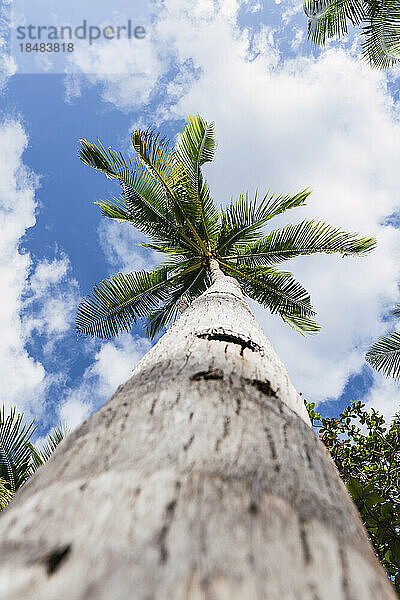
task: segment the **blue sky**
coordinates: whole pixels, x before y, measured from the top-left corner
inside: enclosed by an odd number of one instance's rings
[[[335,257],[310,257],[287,265],[310,290],[323,329],[319,337],[304,339],[254,305],[254,311],[289,371],[294,384],[309,400],[318,401],[324,414],[334,414],[351,399],[362,399],[391,416],[399,407],[399,387],[371,371],[364,363],[364,353],[372,341],[396,324],[383,318],[398,299],[400,237],[396,218],[385,219],[398,211],[400,183],[398,168],[400,137],[397,70],[385,74],[374,72],[361,63],[356,35],[321,52],[311,48],[305,36],[306,22],[298,1],[254,2],[197,0],[190,5],[180,0],[167,0],[156,5],[149,2],[142,15],[149,33],[141,44],[100,42],[77,50],[53,75],[36,65],[29,74],[18,72],[18,64],[8,57],[6,39],[1,57],[3,88],[0,100],[0,148],[2,157],[0,199],[4,245],[0,245],[0,276],[4,297],[0,315],[3,333],[0,348],[3,371],[11,374],[2,388],[0,402],[15,404],[29,415],[37,415],[40,436],[61,419],[74,426],[104,402],[149,347],[141,326],[111,342],[75,341],[74,316],[77,303],[97,281],[115,272],[150,267],[157,257],[133,245],[142,238],[129,226],[106,222],[93,202],[116,192],[113,183],[81,164],[76,155],[79,138],[101,139],[103,143],[127,151],[130,131],[136,126],[155,125],[172,139],[181,130],[185,114],[198,112],[215,121],[219,150],[215,164],[207,167],[206,174],[220,204],[242,191],[294,192],[309,186],[313,188],[308,207],[288,216],[284,222],[297,222],[306,216],[325,219],[340,227],[378,236],[378,250],[368,259],[344,261]],[[132,4],[120,2],[113,15],[84,13],[94,22],[131,16]]]

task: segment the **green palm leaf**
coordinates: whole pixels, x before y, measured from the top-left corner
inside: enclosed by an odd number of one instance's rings
[[[294,196],[286,195],[275,196],[267,194],[260,202],[256,196],[254,200],[250,201],[248,195],[240,195],[237,200],[233,200],[228,208],[222,210],[221,228],[217,245],[217,250],[220,255],[229,254],[235,246],[249,243],[257,240],[264,225],[272,218],[292,208],[303,205],[310,193],[310,190],[305,190]]]
[[[325,45],[328,39],[335,37],[339,38],[347,34],[349,24],[361,27],[363,39],[362,45],[364,58],[374,67],[381,69],[387,68],[397,63],[400,59],[400,6],[398,0],[304,0],[304,10],[308,18],[308,37],[317,45]]]
[[[304,221],[296,225],[290,225],[278,230],[273,231],[266,237],[244,246],[232,249],[237,253],[228,257],[231,261],[234,257],[238,264],[251,265],[272,265],[302,255],[307,255],[317,253],[339,253],[343,256],[356,255],[363,255],[374,249],[376,244],[375,240],[371,238],[360,238],[354,233],[348,233],[322,222]]]
[[[44,443],[38,448],[29,443],[32,455],[32,460],[30,472],[32,474],[40,467],[49,460],[57,447],[65,438],[68,435],[69,431],[67,427],[63,425],[58,425],[52,429]]]
[[[89,296],[79,305],[76,322],[78,336],[95,336],[107,339],[123,330],[128,331],[138,318],[145,318],[160,302],[168,299],[172,283],[179,275],[167,279],[168,270],[165,266],[152,272],[141,271],[136,273],[125,274],[121,273],[96,285]],[[197,264],[186,269],[190,271],[199,268]]]
[[[396,379],[400,379],[400,333],[394,332],[386,336],[382,337],[374,344],[370,348],[367,353],[366,358],[367,362],[374,368],[383,372],[386,376],[390,376]]]
[[[312,307],[309,294],[293,277],[291,273],[278,271],[269,267],[249,267],[242,265],[233,265],[229,263],[221,262],[221,266],[225,271],[238,279],[245,294],[270,310],[271,314],[277,313],[287,322],[293,326],[297,323],[296,328],[308,333],[315,332],[319,329],[319,325],[309,318],[316,313]]]
[[[197,219],[198,207],[191,196],[187,193],[187,189],[190,184],[184,166],[177,160],[174,153],[170,153],[168,142],[149,129],[145,131],[137,130],[132,133],[132,143],[142,164],[152,176],[156,182],[160,184],[164,192],[167,205],[173,212],[177,221],[189,228],[200,248],[206,251],[208,250],[193,224]]]
[[[176,148],[176,159],[183,165],[188,176],[188,180],[185,184],[188,194],[194,201],[197,207],[197,218],[202,239],[209,245],[214,240],[218,232],[219,214],[216,206],[211,196],[208,185],[204,180],[201,171],[201,166],[205,163],[214,160],[216,147],[214,123],[207,123],[198,115],[187,117],[183,132],[179,136]]]
[[[375,2],[367,3],[367,21],[363,28],[363,57],[371,63],[371,65],[380,69],[385,69],[397,63],[400,58],[400,6],[398,0],[387,0],[384,2]]]
[[[173,290],[170,292],[168,300],[162,305],[156,308],[151,312],[146,320],[146,331],[151,340],[162,331],[166,327],[175,320],[179,311],[179,303],[183,298],[189,303],[195,298],[205,291],[210,284],[208,273],[203,267],[199,266],[197,269],[180,275],[175,282]]]
[[[121,153],[117,154],[110,149],[106,150],[100,143],[99,146],[81,139],[81,147],[79,151],[79,157],[85,164],[102,172],[110,179],[117,179],[122,188],[123,198],[98,202],[103,215],[115,219],[129,221],[141,231],[156,241],[168,240],[172,245],[180,247],[185,250],[198,248],[197,244],[193,240],[191,231],[185,233],[185,229],[181,224],[176,222],[175,215],[166,202],[163,188],[140,164],[136,159],[134,163],[129,155],[127,160]]]
[[[29,475],[29,470],[31,462],[31,454],[29,442],[36,428],[33,421],[29,424],[23,423],[23,415],[17,413],[15,407],[11,408],[7,416],[3,405],[0,409],[0,478],[6,481],[10,491],[14,492],[25,482]]]
[[[309,334],[313,335],[319,332],[321,327],[318,323],[311,319],[307,317],[298,315],[292,315],[282,314],[281,316],[283,321],[292,327],[296,331],[302,335]]]
[[[8,482],[4,479],[0,478],[0,511],[4,509],[6,505],[10,502],[13,496],[13,492],[14,491],[10,490]]]
[[[357,25],[361,23],[365,17],[365,2],[358,0],[304,0],[304,11],[308,18],[308,36],[316,45],[325,45],[327,39],[334,37],[341,37],[348,33],[348,20],[353,25]]]

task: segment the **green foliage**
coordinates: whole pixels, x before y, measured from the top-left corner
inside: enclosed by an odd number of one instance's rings
[[[361,27],[363,56],[374,68],[386,68],[395,64],[400,60],[400,3],[396,0],[304,0],[304,10],[308,18],[308,36],[315,44],[323,46],[329,38],[346,36],[348,32],[349,25]]]
[[[366,360],[371,366],[379,371],[382,371],[386,376],[390,376],[396,379],[400,379],[400,333],[394,332],[382,337],[375,343],[371,346],[366,355]]]
[[[28,444],[36,428],[33,420],[30,424],[24,423],[22,414],[18,414],[15,407],[11,408],[7,416],[3,405],[0,409],[0,479],[6,482],[9,490],[13,493],[24,483],[29,476],[29,472],[31,461],[31,452]]]
[[[400,415],[395,416],[390,425],[386,424],[383,416],[373,409],[369,412],[363,409],[365,405],[360,402],[353,402],[336,418],[323,418],[315,410],[315,404],[305,402],[313,426],[318,430],[320,438],[328,449],[358,509],[376,553],[389,576],[392,580],[400,597]]]
[[[39,447],[36,447],[29,443],[32,455],[31,467],[30,468],[30,475],[34,473],[39,467],[49,460],[57,447],[69,433],[69,429],[64,425],[58,425],[51,430],[43,444]]]
[[[174,150],[170,149],[169,143],[150,130],[132,132],[132,143],[137,157],[128,157],[82,139],[79,154],[81,161],[120,183],[121,197],[97,203],[106,217],[130,223],[148,235],[149,241],[142,245],[162,253],[167,258],[155,271],[116,275],[97,284],[90,295],[79,305],[76,323],[78,336],[93,336],[108,338],[130,328],[139,318],[144,320],[148,334],[153,337],[177,317],[181,300],[190,302],[211,285],[210,260],[216,260],[223,272],[238,279],[245,293],[302,333],[315,333],[320,328],[310,317],[314,315],[309,294],[289,273],[276,270],[275,265],[300,255],[337,252],[344,256],[365,254],[374,248],[376,242],[370,238],[360,238],[356,234],[343,232],[324,223],[305,222],[273,231],[264,238],[264,228],[271,219],[293,208],[303,206],[310,193],[307,189],[292,196],[267,194],[261,199],[242,194],[227,207],[218,210],[201,170],[202,165],[214,159],[216,148],[214,126],[197,115],[188,117]]]
[[[12,498],[14,493],[10,488],[9,483],[4,479],[0,479],[0,511],[10,502]]]
[[[0,409],[0,510],[4,508],[11,500],[16,491],[24,484],[38,467],[48,460],[57,445],[67,435],[64,427],[56,427],[49,435],[42,448],[38,449],[33,446],[30,440],[36,429],[34,419],[29,423],[24,422],[24,415],[16,412],[16,408],[12,406],[7,415],[3,405]]]

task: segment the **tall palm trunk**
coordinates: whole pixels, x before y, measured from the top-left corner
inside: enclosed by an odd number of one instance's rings
[[[313,432],[305,410],[285,370],[242,297],[236,282],[213,269],[213,285],[185,311],[176,323],[137,365],[131,378],[120,387],[108,403],[63,442],[48,463],[26,485],[0,519],[0,596],[2,600],[200,600],[392,600],[396,597],[371,548],[356,511],[327,452]]]

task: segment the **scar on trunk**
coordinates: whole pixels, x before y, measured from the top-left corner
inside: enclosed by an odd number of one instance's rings
[[[213,370],[203,371],[193,374],[190,378],[191,380],[196,381],[203,379],[208,380],[209,380],[223,379],[223,371],[220,369],[211,369]]]
[[[245,349],[249,349],[250,351],[259,353],[262,356],[264,356],[264,348],[249,338],[240,336],[234,332],[220,328],[218,329],[212,329],[201,332],[196,333],[196,336],[201,339],[205,339],[209,341],[222,341],[238,345],[242,348],[240,353],[242,356]]]
[[[68,544],[52,551],[43,558],[43,562],[46,569],[47,575],[51,576],[59,569],[62,564],[68,557],[71,551],[71,544]]]

